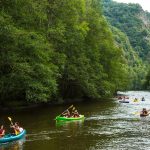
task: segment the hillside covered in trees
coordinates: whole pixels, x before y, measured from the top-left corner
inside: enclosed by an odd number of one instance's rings
[[[0,103],[1,105],[11,101],[43,102],[47,102],[62,99],[86,98],[95,99],[112,96],[117,90],[122,90],[131,88],[135,81],[137,86],[139,78],[143,77],[143,60],[148,61],[149,52],[148,47],[145,43],[138,43],[137,47],[132,45],[135,43],[123,33],[119,29],[116,25],[110,26],[103,15],[102,7],[99,0],[62,0],[64,1],[54,0],[49,1],[47,0],[21,0],[17,1],[13,0],[1,0],[0,5],[0,78]],[[148,49],[142,53],[140,47],[143,45]],[[139,32],[140,35],[148,34],[146,30]],[[108,15],[106,10],[105,15]]]
[[[117,45],[118,45],[122,44],[123,49],[126,55],[126,59],[129,64],[135,73],[134,78],[133,85],[132,83],[133,89],[141,89],[145,81],[145,77],[147,76],[149,64],[150,64],[150,13],[146,11],[145,12],[139,4],[133,4],[129,3],[129,4],[122,3],[118,3],[111,0],[103,0],[103,11],[105,16],[109,22],[111,26],[117,28],[119,33],[120,33],[116,39]],[[114,35],[117,33],[113,31]],[[135,57],[134,58],[132,57],[131,59],[131,55]],[[122,40],[123,38],[124,36],[124,40]],[[125,42],[123,43],[123,41],[127,41]],[[131,51],[132,48],[132,53]]]
[[[54,0],[50,1],[44,0],[30,0],[10,1],[2,0],[0,7],[1,11],[0,14],[0,42],[1,40],[0,49],[0,86],[1,104],[3,104],[7,101],[22,100],[33,102],[46,102],[61,98],[81,98],[85,97],[90,98],[99,98],[112,95],[116,90],[125,88],[128,84],[128,66],[125,61],[123,53],[114,43],[113,37],[109,27],[100,9],[99,1],[95,0],[62,0],[64,1]]]

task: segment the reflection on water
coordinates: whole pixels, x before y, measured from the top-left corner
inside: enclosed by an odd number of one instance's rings
[[[74,120],[66,121],[60,120],[56,120],[56,127],[60,127],[71,128],[77,128],[82,126],[84,122],[84,119],[80,120]]]
[[[130,91],[124,93],[129,96],[130,103],[127,104],[119,103],[118,100],[104,100],[100,102],[90,102],[75,104],[80,113],[85,115],[85,120],[67,121],[55,121],[54,118],[59,114],[65,110],[68,106],[50,106],[38,108],[33,109],[19,112],[12,112],[0,114],[0,118],[3,120],[9,116],[15,116],[14,120],[18,120],[27,131],[27,136],[25,141],[21,144],[17,143],[13,143],[0,147],[0,150],[14,150],[16,149],[21,150],[65,150],[150,150],[150,116],[146,117],[140,118],[139,113],[144,107],[150,110],[150,92],[146,92],[136,91],[137,92]],[[135,98],[141,99],[143,96],[145,99],[144,103],[140,101],[135,103],[132,100]]]
[[[28,134],[26,142],[39,141],[46,140],[50,140],[51,139],[50,135],[54,132],[48,131],[42,131],[38,133],[36,133]]]
[[[23,150],[23,145],[25,141],[25,136],[24,138],[17,141],[7,143],[3,144],[0,145],[0,150]]]

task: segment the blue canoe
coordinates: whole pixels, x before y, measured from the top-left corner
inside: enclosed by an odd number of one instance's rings
[[[16,135],[10,134],[5,135],[4,137],[0,138],[0,143],[5,143],[15,141],[20,139],[24,137],[26,133],[26,130],[23,130],[20,134]]]

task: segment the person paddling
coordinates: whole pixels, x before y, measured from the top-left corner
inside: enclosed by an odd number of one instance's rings
[[[146,98],[142,97],[141,101],[145,101],[145,99]]]
[[[0,132],[0,138],[2,138],[5,134],[5,130],[3,125],[1,125]]]
[[[70,112],[67,108],[67,110],[61,114],[63,116],[68,118],[72,115],[70,115]]]
[[[74,118],[80,117],[80,116],[77,110],[74,110],[72,113]]]
[[[149,111],[147,110],[145,109],[147,108],[143,108],[140,114],[140,116],[148,116],[149,115]]]
[[[18,122],[14,122],[16,123],[14,125],[10,125],[10,127],[14,129],[14,131],[15,135],[16,135],[20,134],[23,130],[23,128],[19,126]]]
[[[138,99],[136,98],[135,97],[134,102],[138,102]]]

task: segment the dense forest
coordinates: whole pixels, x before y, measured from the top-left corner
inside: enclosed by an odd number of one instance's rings
[[[139,87],[143,82],[146,71],[144,69],[146,62],[143,66],[143,60],[148,61],[149,55],[148,45],[144,43],[138,43],[137,48],[133,46],[134,41],[131,42],[129,36],[120,31],[118,26],[109,24],[103,15],[101,1],[97,0],[50,0],[18,0],[1,0],[0,3],[0,82],[0,104],[16,101],[37,102],[35,103],[44,102],[55,101],[60,99],[65,100],[67,99],[82,98],[98,99],[104,97],[110,97],[118,90],[122,90],[129,89],[135,85]],[[147,34],[148,30],[141,31],[137,37],[142,34]],[[143,53],[139,47],[143,45],[144,52]],[[143,80],[137,85],[140,78]],[[144,50],[144,45],[148,49]],[[146,79],[150,79],[148,75]]]
[[[128,4],[122,3],[118,3],[111,0],[103,0],[103,10],[104,14],[111,26],[112,26],[118,29],[118,33],[119,31],[121,35],[116,38],[116,43],[117,41],[118,45],[122,44],[123,49],[126,55],[126,57],[127,61],[133,70],[135,74],[134,76],[134,80],[132,86],[133,89],[138,89],[145,88],[149,89],[148,86],[147,87],[149,80],[145,80],[146,77],[148,72],[148,67],[150,63],[150,13],[146,11],[145,12],[139,4],[134,4],[130,3]],[[115,35],[116,35],[116,32],[112,31]],[[131,55],[135,57],[131,59]],[[124,40],[122,40],[123,38],[123,33],[124,35]],[[134,53],[130,51],[133,49]],[[127,41],[125,42],[123,44],[123,41]],[[146,86],[143,87],[143,85],[147,85]]]
[[[149,67],[149,72],[148,72],[146,77],[146,81],[144,85],[145,88],[149,90],[150,90],[150,69]]]

